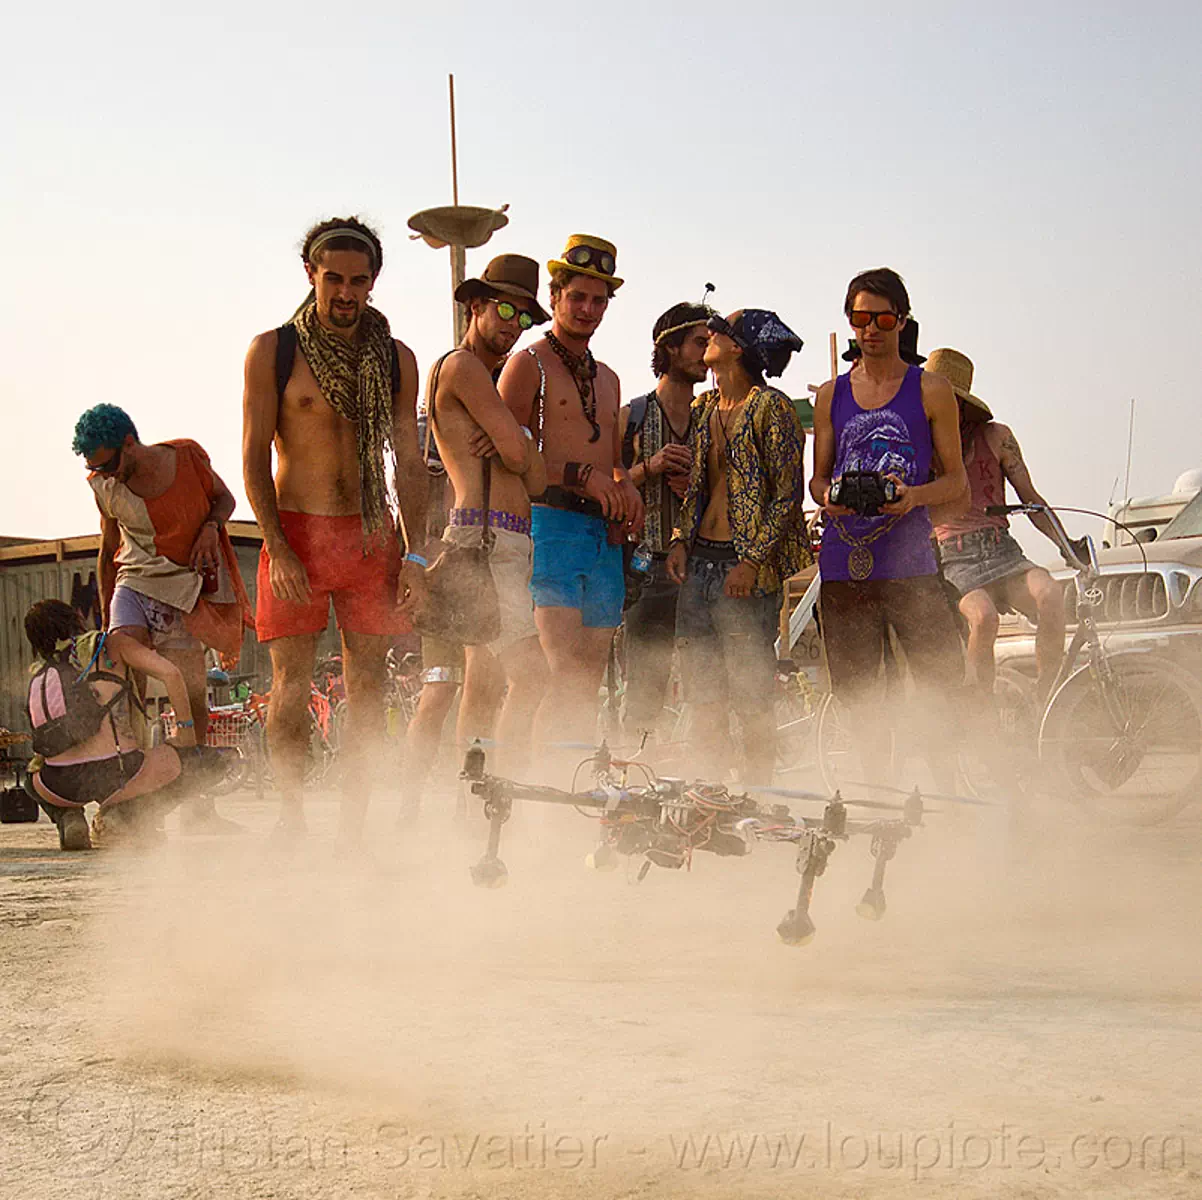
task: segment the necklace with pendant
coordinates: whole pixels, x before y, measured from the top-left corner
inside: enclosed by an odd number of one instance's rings
[[[874,570],[875,560],[873,553],[868,547],[889,532],[901,518],[899,514],[891,517],[878,527],[862,538],[857,538],[847,532],[839,517],[831,517],[832,522],[840,538],[851,548],[848,558],[848,573],[852,580],[861,581],[868,579]]]
[[[590,351],[586,349],[583,355],[575,355],[566,348],[553,333],[548,332],[545,336],[548,343],[561,360],[572,377],[579,395],[584,416],[591,426],[593,431],[589,441],[594,444],[600,437],[600,428],[596,418],[597,402],[595,387],[595,379],[597,372],[597,364]]]

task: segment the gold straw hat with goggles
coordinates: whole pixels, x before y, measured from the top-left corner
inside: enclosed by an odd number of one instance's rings
[[[590,276],[606,282],[616,291],[625,280],[615,276],[617,251],[613,244],[603,239],[589,235],[573,234],[569,238],[561,259],[548,261],[547,265],[548,271],[569,271]]]

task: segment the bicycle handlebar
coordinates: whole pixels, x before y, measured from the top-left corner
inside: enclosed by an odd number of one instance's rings
[[[1068,566],[1076,563],[1092,577],[1100,573],[1092,538],[1087,535],[1075,543],[1068,536],[1054,508],[1048,505],[1027,502],[1014,504],[997,504],[985,506],[985,514],[992,517],[1022,514],[1029,516],[1041,515],[1047,517],[1051,523],[1063,556]]]

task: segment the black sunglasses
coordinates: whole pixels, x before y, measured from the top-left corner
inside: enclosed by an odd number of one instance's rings
[[[111,475],[116,473],[119,468],[124,448],[120,448],[103,463],[95,464],[85,462],[86,470],[101,475]]]
[[[733,326],[724,318],[716,315],[708,319],[706,323],[706,329],[727,336],[743,349],[747,349],[747,343],[735,330]]]

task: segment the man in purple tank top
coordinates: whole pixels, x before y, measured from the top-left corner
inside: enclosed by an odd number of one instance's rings
[[[815,399],[813,497],[825,511],[820,557],[822,630],[833,691],[850,707],[862,755],[873,750],[873,716],[889,627],[894,631],[916,683],[930,693],[931,733],[928,759],[948,785],[947,718],[943,714],[943,695],[961,685],[963,669],[958,627],[937,573],[928,507],[957,501],[966,488],[956,398],[947,381],[901,359],[898,343],[911,307],[902,278],[886,267],[856,275],[848,287],[844,307],[862,353],[849,373],[822,386]],[[894,483],[897,498],[869,516],[830,501],[831,485],[851,472],[872,472]],[[937,452],[943,474],[931,480],[932,458]]]

